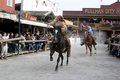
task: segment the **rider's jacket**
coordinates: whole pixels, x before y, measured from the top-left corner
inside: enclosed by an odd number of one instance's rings
[[[93,32],[93,30],[91,26],[86,26],[82,25],[81,27],[83,31],[87,31],[86,30],[91,33],[92,37],[94,35]]]
[[[55,21],[57,20],[52,21],[51,23],[48,23],[54,27],[60,27],[62,31],[62,32],[65,36],[67,33],[67,27],[64,21]]]

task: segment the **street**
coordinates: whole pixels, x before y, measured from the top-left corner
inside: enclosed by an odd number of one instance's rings
[[[66,54],[64,54],[64,63],[62,67],[59,66],[58,71],[57,73],[55,70],[54,71],[56,65],[57,59],[57,53],[54,54],[53,58],[54,58],[53,62],[50,62],[49,55],[49,51],[34,53],[27,54],[23,55],[8,57],[8,59],[6,60],[0,60],[0,80],[120,80],[120,59],[119,59],[115,57],[109,56],[107,51],[107,46],[99,43],[97,46],[97,50],[95,55],[94,53],[96,52],[93,50],[93,54],[91,57],[90,54],[85,54],[85,48],[84,46],[80,46],[79,39],[73,40],[75,39],[71,38],[72,47],[71,56],[69,59],[69,64],[70,65],[66,66]]]

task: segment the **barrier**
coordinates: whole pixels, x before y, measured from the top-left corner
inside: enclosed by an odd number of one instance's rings
[[[33,42],[31,43],[37,42],[41,42],[45,43],[45,47],[44,47],[43,51],[46,51],[48,46],[46,45],[50,44],[48,43],[52,41],[44,40],[27,40],[25,41],[19,41],[19,43],[28,43]]]
[[[51,41],[45,40],[27,40],[23,41],[23,38],[19,37],[20,38],[14,38],[10,39],[0,40],[1,43],[5,42],[10,43],[12,43],[13,41],[13,43],[17,41],[18,42],[14,44],[18,44],[17,43],[19,44],[24,43],[28,43],[32,42],[30,43],[40,42],[45,43],[43,51],[45,51],[49,49],[49,46],[48,46]],[[29,51],[25,50],[27,51],[20,51],[19,54],[23,54],[32,52],[33,53],[35,51],[31,51],[27,50]],[[9,52],[7,56],[12,56],[17,54],[19,53],[15,53],[9,54]]]
[[[18,41],[23,39],[20,37],[18,38],[8,39],[4,39],[0,40],[0,42],[6,42],[17,41]]]

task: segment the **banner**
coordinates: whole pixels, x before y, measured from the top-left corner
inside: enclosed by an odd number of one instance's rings
[[[50,0],[29,0],[29,4],[28,5],[28,0],[23,0],[22,2],[22,6],[21,7],[22,11],[48,11],[48,12],[52,11],[56,17],[58,15],[63,15],[63,11],[61,10],[56,6],[55,7],[55,3],[54,5]]]

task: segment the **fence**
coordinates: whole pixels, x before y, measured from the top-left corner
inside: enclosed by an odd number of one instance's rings
[[[7,42],[8,44],[8,48],[11,49],[15,48],[14,51],[16,48],[17,51],[11,53],[11,51],[8,52],[7,56],[19,55],[20,54],[29,53],[33,52],[40,51],[41,45],[39,44],[44,44],[42,50],[43,51],[45,51],[49,49],[49,43],[52,41],[44,40],[27,40],[23,41],[23,39],[19,37],[19,38],[8,39],[4,40],[0,40],[1,45],[2,44]],[[26,47],[29,47],[27,50]]]

